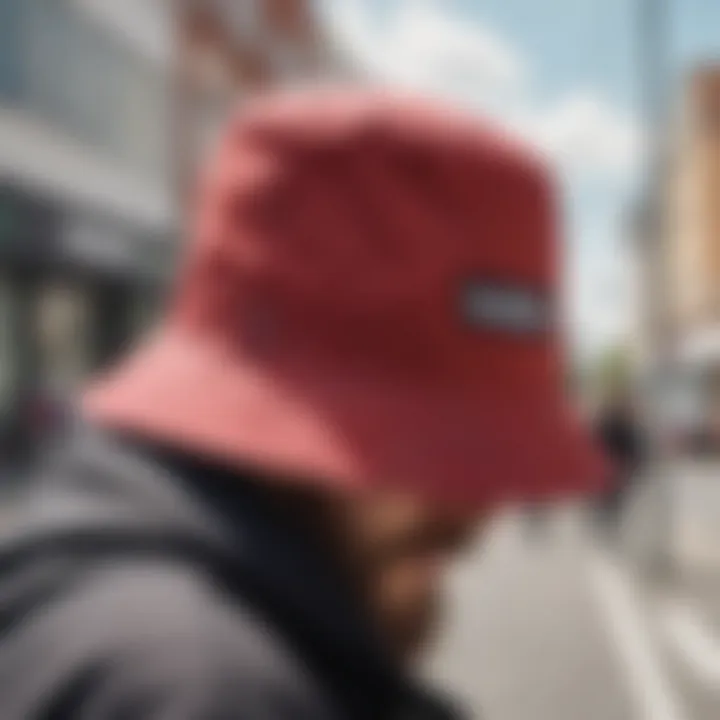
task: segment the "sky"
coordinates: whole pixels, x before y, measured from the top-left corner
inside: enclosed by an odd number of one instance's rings
[[[320,0],[328,24],[343,50],[366,72],[381,81],[444,97],[508,125],[547,154],[562,180],[565,208],[566,314],[573,347],[583,358],[625,341],[633,333],[636,295],[628,219],[642,179],[647,146],[640,106],[637,65],[639,25],[636,21],[636,0]],[[678,99],[680,80],[696,60],[716,56],[720,50],[720,2],[716,0],[669,0],[669,98]]]

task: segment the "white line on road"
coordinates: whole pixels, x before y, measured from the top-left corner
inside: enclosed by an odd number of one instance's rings
[[[659,661],[657,652],[651,641],[635,588],[621,569],[612,563],[610,559],[594,552],[589,559],[590,578],[613,641],[624,665],[624,675],[639,720],[684,720],[685,716],[674,693],[670,682]]]
[[[677,651],[699,679],[714,690],[720,689],[720,644],[716,641],[698,613],[688,604],[677,602],[663,606],[661,617],[663,628],[668,639],[672,641]]]

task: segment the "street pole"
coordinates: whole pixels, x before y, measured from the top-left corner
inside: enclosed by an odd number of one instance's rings
[[[665,434],[666,400],[671,378],[670,370],[672,361],[671,332],[667,302],[667,264],[665,211],[667,186],[666,132],[668,127],[669,45],[669,0],[637,0],[638,65],[643,117],[648,149],[643,183],[641,236],[644,283],[643,293],[646,358],[649,373],[645,380],[644,408],[650,448],[649,469],[653,484],[652,496],[656,506],[654,537],[650,566],[653,571],[666,575],[672,571],[673,514],[672,489],[665,454]]]
[[[193,0],[177,0],[171,4],[173,12],[173,57],[170,96],[169,130],[170,156],[169,170],[174,203],[179,218],[183,221],[187,205],[192,152],[195,146],[193,129],[195,112],[193,90],[189,71],[192,60],[192,50],[190,41],[193,7]]]

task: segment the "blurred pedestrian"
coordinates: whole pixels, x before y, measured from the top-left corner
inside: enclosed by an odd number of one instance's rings
[[[613,538],[617,532],[643,463],[645,452],[645,445],[641,424],[631,397],[626,394],[619,394],[612,397],[601,411],[598,420],[597,433],[606,453],[613,461],[612,477],[607,489],[598,499],[596,507],[596,516],[603,530]]]
[[[5,720],[243,720],[438,719],[458,716],[414,678],[414,664],[436,622],[440,583],[449,560],[466,547],[496,509],[505,504],[586,492],[603,477],[601,458],[564,403],[554,310],[557,287],[555,221],[549,181],[540,163],[503,136],[422,101],[356,92],[331,92],[261,100],[234,121],[204,182],[193,244],[163,325],[145,347],[88,390],[83,399],[84,424],[47,468],[0,550],[3,638],[0,648],[0,716]]]

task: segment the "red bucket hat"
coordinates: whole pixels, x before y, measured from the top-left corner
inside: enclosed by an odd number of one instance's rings
[[[557,219],[551,183],[541,162],[511,140],[467,118],[417,99],[355,91],[269,97],[242,111],[230,127],[203,183],[194,238],[166,318],[154,337],[122,365],[90,387],[83,404],[88,415],[102,422],[273,475],[348,489],[398,488],[426,494],[434,500],[489,506],[508,501],[542,499],[595,489],[604,478],[603,462],[565,400],[556,311],[558,282]]]

